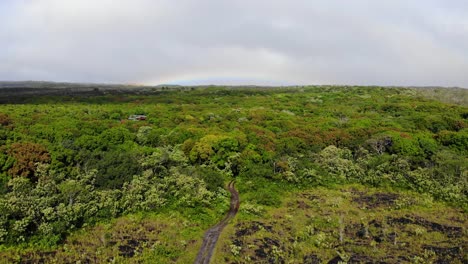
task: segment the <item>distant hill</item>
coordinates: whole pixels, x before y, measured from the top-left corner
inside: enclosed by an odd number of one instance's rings
[[[117,84],[95,83],[82,83],[60,82],[34,81],[0,81],[0,88],[97,88],[109,89],[122,88],[129,88],[148,87],[152,87],[150,86],[123,84]]]

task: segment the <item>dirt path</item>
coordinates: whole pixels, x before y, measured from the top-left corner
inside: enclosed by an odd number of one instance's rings
[[[234,186],[234,181],[231,181],[227,187],[231,194],[231,199],[229,212],[227,214],[224,219],[214,226],[207,231],[204,236],[202,245],[194,263],[197,264],[209,264],[215,247],[218,239],[222,231],[229,221],[234,218],[238,211],[239,207],[239,195],[237,191]]]

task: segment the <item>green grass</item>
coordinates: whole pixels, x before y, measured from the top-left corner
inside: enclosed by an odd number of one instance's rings
[[[359,185],[347,185],[334,188],[320,187],[308,190],[287,191],[279,207],[264,207],[265,211],[261,216],[253,216],[241,210],[235,221],[227,227],[220,240],[213,263],[265,263],[285,261],[285,263],[302,263],[309,259],[316,258],[323,262],[327,262],[341,255],[341,260],[364,261],[383,261],[391,263],[402,262],[412,262],[422,258],[427,264],[438,259],[450,260],[454,263],[461,263],[466,260],[465,246],[468,241],[467,231],[468,219],[466,214],[457,209],[435,201],[427,196],[401,191],[389,192],[383,189],[370,188]],[[447,254],[448,250],[454,250],[454,255]]]

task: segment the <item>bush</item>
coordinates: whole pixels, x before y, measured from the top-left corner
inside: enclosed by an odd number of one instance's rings
[[[281,204],[281,200],[276,191],[273,191],[269,189],[260,189],[260,190],[256,192],[255,200],[258,204],[268,206],[272,206],[277,207]]]
[[[11,118],[6,114],[4,113],[0,113],[0,125],[3,126],[9,126],[14,123],[13,122]]]
[[[220,171],[215,168],[209,167],[203,166],[205,167],[201,167],[197,168],[197,174],[206,184],[208,190],[211,191],[217,191],[219,187],[220,188],[224,188],[225,177],[224,176]]]
[[[96,181],[96,187],[103,189],[112,189],[121,188],[125,182],[129,182],[134,175],[140,174],[142,170],[133,153],[118,151],[111,151],[107,152],[101,152],[93,158],[87,161],[87,166],[98,170]]]

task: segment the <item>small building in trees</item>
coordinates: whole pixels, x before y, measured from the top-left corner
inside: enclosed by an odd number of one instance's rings
[[[130,115],[128,119],[129,120],[138,121],[142,121],[147,119],[147,116],[145,115]]]

